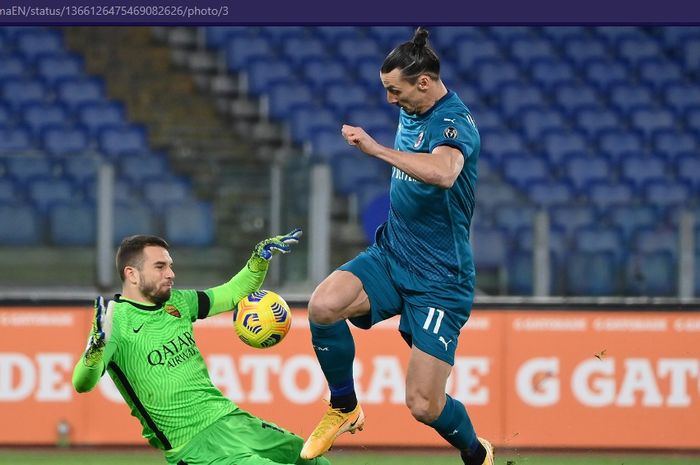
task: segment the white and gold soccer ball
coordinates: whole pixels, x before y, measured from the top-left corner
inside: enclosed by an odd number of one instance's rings
[[[292,317],[289,307],[283,298],[273,291],[261,290],[250,294],[239,302],[234,310],[233,319],[235,331],[241,340],[248,345],[255,348],[267,348],[278,344],[290,330]]]

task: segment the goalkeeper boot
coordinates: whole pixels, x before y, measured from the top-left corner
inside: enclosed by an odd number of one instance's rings
[[[348,432],[354,434],[357,430],[362,431],[364,426],[365,416],[359,403],[350,413],[344,413],[330,406],[324,415],[320,422],[304,445],[300,454],[301,458],[309,460],[322,455],[330,449],[335,439],[341,434]]]

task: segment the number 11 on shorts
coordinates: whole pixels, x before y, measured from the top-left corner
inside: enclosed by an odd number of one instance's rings
[[[429,330],[431,324],[434,316],[437,311],[437,318],[432,333],[437,334],[440,328],[441,322],[444,316],[444,310],[438,309],[432,307],[428,307],[429,311],[423,327],[424,330]]]

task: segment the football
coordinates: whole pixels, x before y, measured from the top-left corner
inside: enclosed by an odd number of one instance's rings
[[[233,319],[235,330],[240,339],[249,346],[256,348],[267,348],[276,345],[286,336],[291,326],[292,315],[287,304],[283,298],[273,291],[262,290],[250,294],[239,302],[234,310]]]

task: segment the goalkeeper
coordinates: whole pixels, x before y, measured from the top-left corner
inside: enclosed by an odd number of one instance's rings
[[[121,293],[107,303],[99,296],[95,302],[95,314],[86,350],[76,365],[73,374],[73,385],[77,392],[86,392],[95,387],[106,370],[143,428],[143,435],[151,445],[164,451],[167,462],[174,465],[234,464],[239,465],[271,465],[278,464],[329,465],[329,461],[322,457],[306,461],[298,456],[304,442],[301,438],[273,424],[260,419],[241,409],[217,389],[211,381],[203,358],[195,342],[192,331],[193,321],[231,310],[243,297],[260,289],[265,277],[270,259],[277,253],[288,253],[292,245],[297,243],[302,233],[299,228],[287,234],[264,240],[257,245],[246,266],[227,283],[202,291],[173,289],[173,263],[167,242],[156,236],[138,235],[125,238],[117,250],[116,263],[123,284]]]

